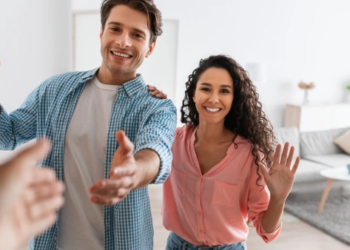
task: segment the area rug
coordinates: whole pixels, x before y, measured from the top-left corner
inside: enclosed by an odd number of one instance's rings
[[[295,194],[290,194],[286,202],[285,209],[288,213],[292,214],[302,220],[326,233],[343,242],[350,245],[350,195],[345,195],[336,191],[331,191],[328,197],[322,212],[318,214],[318,208],[321,200],[322,192],[317,192],[302,194],[299,193]]]

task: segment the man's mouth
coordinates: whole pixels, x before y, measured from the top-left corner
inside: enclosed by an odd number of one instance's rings
[[[118,52],[111,51],[112,54],[116,56],[119,56],[125,58],[129,58],[133,57],[130,55]]]

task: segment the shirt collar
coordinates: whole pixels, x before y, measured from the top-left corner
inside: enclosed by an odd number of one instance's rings
[[[85,73],[81,76],[82,82],[85,82],[92,79],[95,75],[97,71],[100,68],[97,68],[93,69],[89,71],[83,72]]]
[[[122,85],[124,88],[129,97],[131,97],[137,93],[139,91],[146,85],[143,78],[141,74],[137,74],[137,77],[134,79],[125,83]]]
[[[141,74],[137,74],[135,79],[132,80],[127,82],[122,85],[124,88],[128,96],[131,97],[137,93],[141,89],[146,85],[144,80]],[[100,68],[96,68],[86,72],[81,76],[82,82],[85,82],[90,80],[95,76],[97,71]]]

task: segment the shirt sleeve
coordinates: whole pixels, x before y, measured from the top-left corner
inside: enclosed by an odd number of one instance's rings
[[[250,182],[249,186],[248,209],[249,207],[248,215],[249,221],[251,221],[256,229],[257,234],[261,236],[263,240],[267,243],[272,241],[276,239],[280,233],[282,227],[282,223],[274,232],[268,233],[263,229],[262,224],[262,218],[268,207],[270,199],[270,194],[263,177],[260,169],[259,171],[259,176],[256,172],[257,168],[254,159],[251,168],[253,173]],[[261,179],[257,182],[260,174]]]
[[[19,109],[16,110],[9,114],[5,111],[4,107],[0,104],[1,111],[0,116],[0,150],[12,150],[21,144],[35,138],[36,133],[37,121],[37,113],[39,101],[39,93],[40,87],[38,87],[29,95]]]
[[[158,173],[156,177],[152,183],[158,184],[166,182],[165,181],[170,174],[172,158],[171,148],[174,138],[174,134],[176,127],[177,120],[176,115],[176,109],[170,100],[165,100],[159,105],[149,117],[140,130],[137,135],[134,154],[144,149],[150,149],[155,151],[158,155],[160,159],[160,168]]]

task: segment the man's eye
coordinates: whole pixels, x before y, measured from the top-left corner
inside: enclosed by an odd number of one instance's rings
[[[135,34],[135,37],[139,38],[143,38],[142,37],[140,34]]]
[[[119,28],[111,28],[112,31],[119,31]]]

